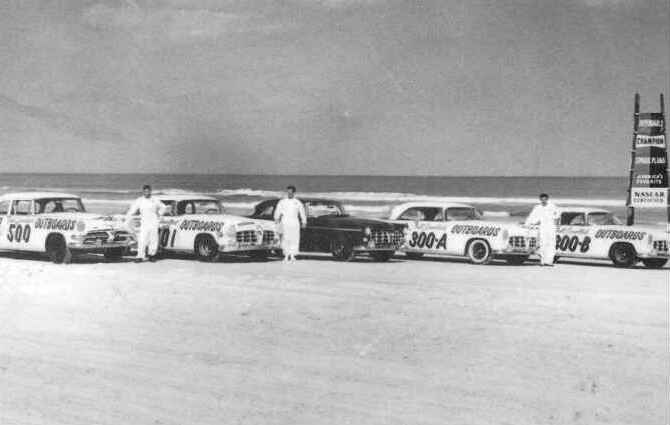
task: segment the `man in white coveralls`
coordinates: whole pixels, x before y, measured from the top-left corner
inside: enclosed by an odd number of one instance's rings
[[[555,257],[556,231],[558,216],[558,211],[555,205],[549,201],[549,196],[545,193],[539,194],[540,204],[536,205],[526,219],[525,225],[539,225],[539,240],[538,242],[541,266],[553,266]]]
[[[300,240],[300,230],[306,226],[306,214],[302,202],[295,198],[296,187],[292,186],[287,186],[287,197],[279,201],[276,206],[274,214],[274,218],[279,227],[281,234],[281,245],[284,256],[284,262],[293,262],[296,260],[295,255],[299,252]]]
[[[166,212],[166,206],[157,199],[152,197],[152,190],[150,185],[144,185],[142,189],[144,195],[135,200],[128,211],[126,217],[126,223],[128,224],[134,215],[139,212],[140,220],[140,226],[138,234],[137,262],[142,262],[147,254],[147,250],[150,261],[154,261],[158,246],[159,217]]]

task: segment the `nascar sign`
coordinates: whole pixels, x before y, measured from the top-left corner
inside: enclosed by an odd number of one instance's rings
[[[636,123],[634,131],[633,156],[631,171],[629,205],[638,208],[655,208],[668,206],[668,193],[667,150],[664,113],[637,113],[638,100],[636,96]]]

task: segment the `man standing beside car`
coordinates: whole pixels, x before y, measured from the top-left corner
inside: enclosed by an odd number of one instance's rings
[[[137,240],[137,255],[136,262],[142,262],[148,253],[150,261],[155,261],[158,245],[159,219],[166,211],[166,206],[157,199],[152,197],[152,190],[150,185],[144,185],[142,189],[144,195],[135,200],[128,211],[126,217],[126,223],[127,225],[135,214],[139,212],[140,220],[140,225]]]
[[[549,195],[545,193],[539,194],[540,204],[536,205],[526,219],[525,224],[530,226],[535,225],[539,225],[539,239],[538,243],[540,258],[540,262],[542,266],[553,266],[556,249],[556,231],[558,216],[558,211],[555,205],[549,201]]]
[[[300,240],[300,230],[306,226],[306,214],[302,202],[295,197],[296,190],[295,186],[287,186],[287,197],[279,201],[276,206],[274,213],[274,220],[279,226],[281,233],[281,245],[284,257],[284,262],[292,261],[296,261],[295,255],[299,252]]]

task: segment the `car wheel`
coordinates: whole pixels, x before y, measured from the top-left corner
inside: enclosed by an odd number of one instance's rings
[[[48,256],[51,261],[57,264],[61,264],[63,263],[67,264],[71,262],[72,256],[70,249],[67,246],[65,240],[62,235],[52,235],[47,239],[46,246],[46,251]]]
[[[636,253],[634,249],[631,244],[625,243],[615,243],[610,250],[610,257],[616,267],[630,267],[634,265],[636,261]]]
[[[406,252],[405,255],[408,259],[415,260],[422,258],[424,254],[422,253],[410,252]]]
[[[641,260],[645,267],[653,269],[658,269],[663,267],[668,261],[668,259],[656,258],[651,258],[647,259],[643,259]]]
[[[354,258],[355,254],[351,242],[345,239],[340,239],[333,242],[331,246],[331,252],[333,256],[337,259],[341,261],[350,261]]]
[[[393,257],[394,253],[393,251],[374,251],[370,253],[370,254],[373,259],[378,262],[386,262],[388,261]]]
[[[195,245],[195,254],[198,260],[208,262],[216,261],[219,256],[218,245],[214,239],[209,235],[201,235],[196,238]]]
[[[473,264],[487,264],[491,261],[492,257],[491,250],[489,244],[485,240],[477,239],[470,242],[467,249],[467,255],[470,260]]]
[[[528,256],[518,255],[511,255],[504,258],[507,263],[511,265],[522,265],[527,259],[528,261]]]
[[[121,247],[117,247],[113,248],[108,248],[104,250],[103,254],[105,259],[109,260],[116,261],[120,260],[123,256],[125,252],[125,249]]]

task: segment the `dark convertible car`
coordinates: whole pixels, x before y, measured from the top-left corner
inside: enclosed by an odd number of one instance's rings
[[[300,250],[306,252],[331,252],[335,258],[347,261],[353,259],[356,254],[368,254],[376,261],[388,261],[404,242],[404,234],[406,226],[402,224],[394,224],[378,220],[353,217],[347,214],[341,204],[335,201],[324,199],[300,199],[304,205],[307,218],[307,224],[301,234]],[[257,219],[273,220],[274,210],[279,199],[270,199],[256,205],[254,213],[251,217]]]

